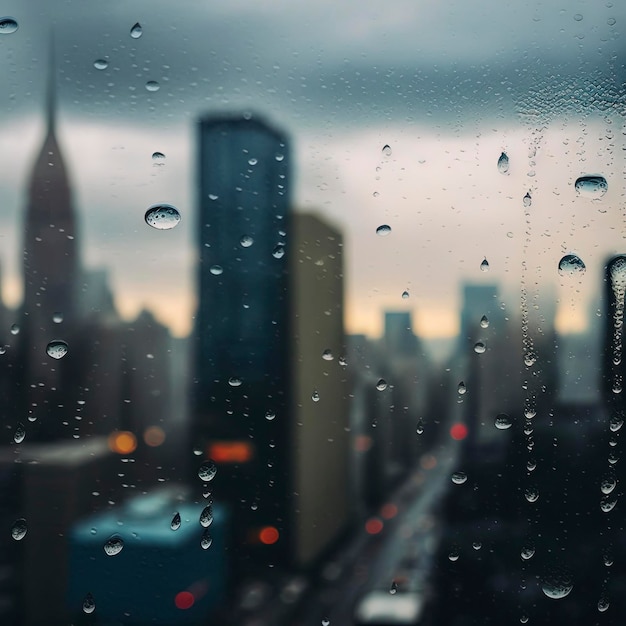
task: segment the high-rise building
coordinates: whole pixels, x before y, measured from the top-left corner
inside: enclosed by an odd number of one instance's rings
[[[311,215],[290,215],[290,153],[286,136],[255,117],[207,116],[200,124],[198,307],[194,341],[194,385],[192,407],[192,443],[218,464],[218,475],[213,483],[216,501],[228,501],[232,507],[235,538],[249,561],[306,565],[315,559],[334,539],[347,518],[348,419],[338,358],[343,352],[342,235],[321,220]]]

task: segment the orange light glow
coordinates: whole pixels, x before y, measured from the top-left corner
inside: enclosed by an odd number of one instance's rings
[[[143,437],[144,441],[148,446],[153,447],[157,447],[163,444],[166,438],[165,432],[158,426],[149,426],[144,432]]]
[[[380,513],[383,518],[387,520],[391,519],[397,515],[398,509],[396,505],[392,503],[386,503],[381,509]]]
[[[192,607],[195,601],[193,594],[188,591],[180,591],[175,597],[175,604],[177,608],[182,610],[186,610]]]
[[[217,463],[242,463],[249,462],[253,456],[253,447],[249,442],[241,441],[217,441],[210,444],[208,448],[208,456]]]
[[[382,521],[377,518],[371,518],[366,521],[365,528],[366,532],[371,535],[379,534],[383,529],[384,525]]]
[[[268,526],[261,529],[259,533],[259,539],[263,544],[268,545],[273,545],[278,541],[279,537],[279,533],[276,527]]]
[[[420,466],[425,470],[430,470],[435,468],[437,464],[437,460],[435,456],[431,454],[426,454],[421,457],[420,462]]]
[[[366,435],[359,435],[355,438],[354,445],[356,452],[365,452],[369,450],[372,446],[372,438]]]
[[[137,446],[137,440],[134,434],[128,431],[117,431],[110,434],[108,440],[109,448],[116,453],[125,455],[130,454],[136,450]]]
[[[466,438],[468,433],[467,427],[464,424],[458,423],[453,425],[450,429],[450,434],[453,439],[458,440],[462,440]]]

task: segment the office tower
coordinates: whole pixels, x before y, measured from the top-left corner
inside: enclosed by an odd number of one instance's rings
[[[347,478],[347,412],[343,410],[342,371],[337,359],[343,353],[342,294],[342,245],[340,233],[314,216],[289,216],[290,156],[287,136],[254,117],[207,117],[200,122],[198,310],[195,329],[192,443],[218,464],[218,474],[213,484],[216,501],[228,501],[233,508],[234,539],[250,562],[307,564],[330,543],[345,521]]]
[[[19,334],[19,357],[22,381],[21,411],[38,420],[37,435],[41,440],[57,438],[57,419],[47,419],[58,413],[59,406],[67,405],[69,399],[60,391],[68,363],[52,359],[46,352],[47,345],[54,340],[68,340],[55,320],[63,318],[64,330],[72,330],[76,311],[76,299],[75,288],[79,270],[79,259],[77,243],[77,229],[68,174],[56,136],[55,119],[55,84],[52,55],[47,97],[46,136],[31,172],[25,217],[23,271],[24,295]]]

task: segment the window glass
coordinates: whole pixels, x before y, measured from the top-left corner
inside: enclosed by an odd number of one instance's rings
[[[3,132],[0,136],[0,290],[0,388],[4,441],[0,443],[3,529],[0,554],[0,624],[417,625],[623,623],[626,576],[620,506],[624,304],[626,287],[623,32],[626,10],[619,2],[428,1],[298,3],[277,1],[58,3],[5,3],[0,21]]]

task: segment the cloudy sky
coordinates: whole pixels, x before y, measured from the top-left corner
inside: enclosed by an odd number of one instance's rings
[[[85,264],[108,267],[119,307],[128,317],[147,305],[179,335],[189,331],[194,310],[195,122],[202,112],[232,110],[257,111],[292,135],[295,162],[294,204],[298,210],[317,210],[343,229],[346,244],[347,330],[378,334],[382,309],[414,310],[418,331],[427,336],[450,336],[457,331],[460,281],[497,282],[510,314],[517,315],[521,280],[539,293],[538,303],[559,299],[559,325],[564,331],[581,329],[587,312],[593,309],[606,255],[624,251],[624,126],[617,109],[623,104],[625,3],[578,1],[562,3],[492,0],[407,0],[344,2],[145,0],[100,2],[4,1],[2,10],[20,23],[16,33],[0,35],[0,96],[3,131],[0,135],[0,234],[4,297],[13,305],[21,299],[19,256],[25,184],[42,139],[49,33],[53,29],[56,43],[60,141],[72,175]],[[143,223],[145,208],[160,201],[176,205],[184,217],[173,231],[157,232]],[[608,179],[609,191],[600,200],[576,195],[573,182],[582,174],[602,174]],[[559,276],[558,261],[566,253],[577,253],[588,267],[584,275]],[[510,158],[509,174],[500,175],[495,164],[503,150]],[[155,150],[167,155],[164,164],[155,166],[150,157]],[[130,37],[130,28],[138,21],[144,30],[139,40]],[[380,223],[392,226],[388,237],[375,235]],[[157,80],[161,89],[151,93],[144,85]],[[525,211],[522,198],[529,191],[533,204]],[[98,58],[109,62],[104,71],[93,67]],[[484,257],[490,264],[489,272],[479,271]]]

